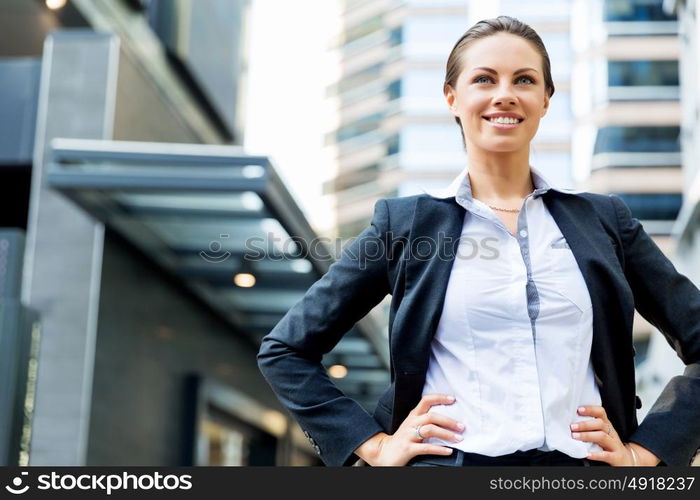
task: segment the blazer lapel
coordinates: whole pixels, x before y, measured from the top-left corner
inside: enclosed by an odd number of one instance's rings
[[[612,421],[621,419],[625,412],[626,403],[623,399],[623,394],[634,393],[634,379],[619,381],[620,371],[614,363],[633,362],[630,352],[632,325],[634,314],[634,302],[632,294],[616,255],[615,243],[608,235],[596,213],[594,205],[584,197],[573,194],[549,191],[543,197],[549,211],[570,246],[588,289],[592,304],[593,332],[591,358],[603,405]],[[623,421],[613,422],[620,435],[625,435],[628,425]],[[633,367],[625,372],[634,373]]]
[[[430,343],[436,330],[441,314],[448,282],[461,234],[465,210],[452,198],[441,199],[427,196],[417,198],[414,216],[408,240],[409,249],[406,255],[404,295],[396,315],[391,334],[391,348],[394,370],[397,375],[394,400],[393,426],[394,430],[420,398],[430,355]]]

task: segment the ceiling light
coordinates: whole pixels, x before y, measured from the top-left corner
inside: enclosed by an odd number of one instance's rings
[[[67,1],[68,0],[46,0],[45,2],[47,7],[52,10],[56,10],[60,9],[66,5]]]
[[[345,366],[341,365],[332,365],[328,370],[329,375],[334,378],[343,378],[347,375],[348,371],[348,370]]]
[[[254,286],[256,282],[256,279],[254,275],[249,273],[238,273],[233,277],[234,284],[240,287],[245,288],[249,288]]]

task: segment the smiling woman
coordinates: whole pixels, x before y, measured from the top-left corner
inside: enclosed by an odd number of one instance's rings
[[[543,45],[525,39],[520,35],[507,32],[500,32],[484,38],[464,37],[458,42],[449,60],[444,92],[449,106],[462,133],[465,148],[475,156],[481,156],[486,151],[510,151],[519,150],[529,154],[528,146],[537,131],[540,119],[546,114],[554,88],[549,67],[549,60]],[[494,135],[493,130],[518,130],[517,133]]]
[[[316,451],[328,465],[349,465],[359,457],[371,465],[658,465],[688,465],[700,444],[700,290],[673,267],[620,197],[555,188],[529,162],[530,145],[554,93],[549,58],[539,35],[530,27],[514,18],[502,16],[477,22],[456,43],[448,59],[443,91],[447,106],[459,125],[467,155],[467,165],[444,192],[377,200],[372,222],[263,340],[258,357],[259,366],[278,396],[299,422]],[[334,386],[320,360],[348,330],[388,294],[392,295],[389,317],[391,381],[371,416]],[[637,421],[632,331],[635,308],[660,330],[687,366],[685,374],[671,380],[640,426]],[[425,243],[431,252],[417,254]]]

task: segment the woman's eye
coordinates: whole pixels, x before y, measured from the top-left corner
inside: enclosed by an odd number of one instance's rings
[[[518,81],[523,80],[523,79],[528,81],[530,83],[534,83],[534,81],[531,77],[527,76],[523,76],[518,79]]]
[[[493,80],[490,77],[484,75],[477,77],[474,81],[475,83],[479,83],[484,79],[489,81]]]

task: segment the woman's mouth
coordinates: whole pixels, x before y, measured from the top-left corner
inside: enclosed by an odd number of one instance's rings
[[[486,121],[492,126],[498,129],[505,130],[513,129],[520,125],[520,123],[525,119],[521,119],[506,117],[493,118],[485,117],[481,117]]]

